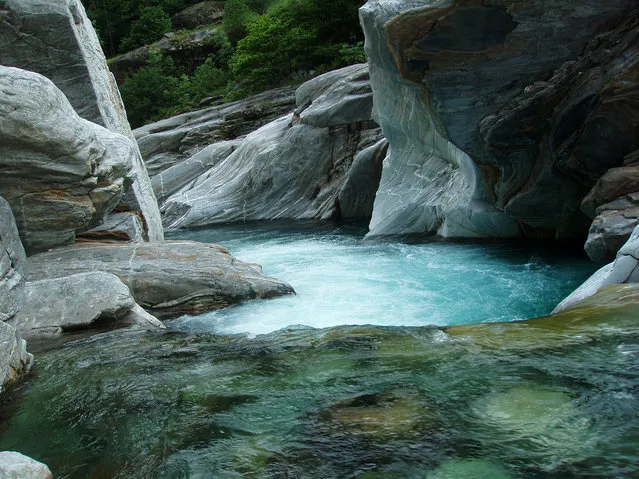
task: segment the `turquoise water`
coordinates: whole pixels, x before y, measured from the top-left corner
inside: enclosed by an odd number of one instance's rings
[[[251,302],[211,314],[172,320],[165,332],[147,332],[132,328],[70,338],[60,343],[31,344],[38,361],[31,376],[0,402],[0,450],[17,450],[49,464],[56,478],[131,479],[170,478],[341,479],[555,479],[639,477],[639,288],[627,291],[613,306],[589,306],[557,317],[502,323],[495,322],[545,314],[592,271],[592,265],[564,251],[510,244],[459,244],[364,240],[361,227],[310,223],[257,225],[178,233],[178,237],[225,243],[237,257],[263,264],[265,272],[293,283],[299,294],[293,297]]]
[[[519,244],[469,244],[434,242],[420,243],[393,240],[379,241],[364,240],[366,228],[309,222],[304,224],[277,223],[253,224],[174,233],[174,237],[223,244],[239,259],[261,264],[265,273],[291,283],[298,295],[264,302],[253,302],[197,317],[187,317],[170,324],[180,330],[213,332],[223,334],[248,332],[254,334],[264,334],[295,324],[320,328],[341,325],[387,325],[402,326],[447,325],[525,319],[547,314],[596,269],[580,252],[549,250],[547,245],[532,247]]]

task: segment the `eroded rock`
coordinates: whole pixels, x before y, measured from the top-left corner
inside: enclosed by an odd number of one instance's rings
[[[12,66],[40,73],[51,80],[66,96],[80,117],[102,126],[114,133],[133,139],[116,83],[108,69],[106,61],[96,34],[80,0],[5,0],[0,11],[0,63],[5,66]],[[137,145],[132,143],[133,155],[129,174],[130,184],[125,185],[126,193],[122,200],[131,209],[140,210],[145,220],[146,232],[150,240],[162,240],[163,234],[158,207]],[[82,211],[75,211],[74,215],[82,215]],[[60,205],[58,199],[50,199],[54,202]]]
[[[274,297],[295,292],[292,287],[273,278],[264,275],[254,266],[235,259],[222,246],[186,241],[168,241],[160,243],[123,244],[116,243],[102,244],[78,244],[31,256],[32,281],[57,278],[85,272],[104,271],[115,275],[128,286],[137,303],[155,316],[162,318],[175,317],[184,314],[197,314],[220,308],[249,299]]]
[[[50,81],[41,75],[23,70],[0,66],[0,112],[4,118],[0,125],[0,167],[3,173],[0,177],[0,192],[11,206],[25,250],[30,253],[73,242],[76,234],[101,223],[106,215],[117,205],[123,195],[126,183],[134,172],[136,148],[131,140],[79,117],[60,90]]]
[[[430,233],[446,236],[501,236],[566,237],[584,234],[587,224],[578,207],[591,184],[608,169],[621,165],[625,156],[638,147],[636,108],[627,106],[636,104],[637,15],[631,0],[571,6],[534,0],[523,3],[512,0],[502,0],[486,4],[478,1],[418,2],[403,0],[370,0],[360,11],[371,68],[371,80],[375,97],[375,115],[390,143],[370,227],[371,234]]]
[[[30,370],[33,362],[33,357],[26,349],[26,342],[14,327],[9,324],[0,321],[0,392],[7,383],[11,383]]]
[[[295,87],[287,87],[268,91],[243,100],[186,113],[139,128],[133,132],[137,140],[149,173],[151,177],[192,156],[214,143],[242,137],[275,119],[291,111],[295,104]]]
[[[321,219],[369,215],[381,163],[382,152],[385,148],[379,128],[371,119],[372,96],[368,82],[368,65],[355,65],[320,76],[302,85],[297,91],[297,107],[294,113],[271,122],[247,136],[233,152],[206,173],[206,177],[166,199],[162,211],[165,227],[171,229],[227,222],[267,219]],[[354,159],[362,153],[352,174],[351,169]],[[354,186],[359,180],[366,184]],[[353,191],[361,185],[361,191]]]

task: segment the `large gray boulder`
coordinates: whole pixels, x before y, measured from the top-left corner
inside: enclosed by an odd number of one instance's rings
[[[20,453],[12,451],[2,451],[0,454],[0,479],[54,479],[50,470],[46,465]]]
[[[252,133],[228,156],[205,173],[206,177],[180,190],[166,199],[161,209],[165,228],[171,229],[250,220],[279,219],[323,219],[344,217],[340,203],[341,199],[347,203],[343,213],[369,217],[379,174],[381,163],[379,151],[385,148],[379,128],[371,119],[372,95],[368,81],[368,65],[354,65],[321,76],[302,85],[297,92],[297,107],[294,113],[275,120]],[[357,193],[351,185],[358,179],[368,182]],[[357,169],[351,174],[351,167],[359,153]],[[343,187],[348,190],[341,194]]]
[[[222,246],[186,241],[167,241],[160,243],[123,244],[78,244],[35,255],[30,258],[31,280],[36,281],[63,277],[84,272],[101,271],[112,273],[128,286],[138,304],[156,316],[163,318],[189,314],[197,314],[231,305],[248,299],[267,298],[294,293],[293,287],[263,274],[258,267],[235,259]]]
[[[8,323],[17,329],[23,337],[56,335],[62,332],[73,331],[107,324],[111,325],[119,323],[128,324],[131,320],[135,321],[137,309],[131,314],[137,305],[128,287],[115,275],[100,271],[94,271],[57,278],[28,282],[26,289],[26,298],[24,306]],[[141,321],[142,325],[161,328],[164,326],[156,319],[150,319],[146,313],[142,313]]]
[[[51,80],[66,96],[80,117],[102,126],[111,131],[133,139],[116,83],[109,70],[97,36],[79,0],[4,0],[0,12],[0,63],[5,66],[12,66],[40,73]],[[127,207],[142,211],[149,240],[160,240],[164,237],[158,208],[152,192],[149,178],[137,146],[133,144],[133,156],[131,160],[130,184],[125,185],[127,192],[123,200]]]
[[[24,247],[29,254],[59,245],[73,242],[76,233],[86,230],[103,222],[105,215],[115,208],[124,193],[125,184],[135,176],[136,145],[130,139],[79,117],[61,91],[50,81],[41,75],[23,70],[0,66],[0,114],[3,119],[0,123],[0,193],[11,205]]]
[[[0,321],[5,321],[13,316],[21,307],[24,300],[24,286],[28,273],[26,255],[18,233],[12,212],[8,204],[4,198],[0,197]]]
[[[566,298],[554,309],[553,314],[572,308],[579,302],[593,295],[606,286],[620,284],[639,282],[639,226],[637,226],[626,243],[621,248],[618,252],[616,258],[613,262],[606,265],[593,274],[589,279]]]
[[[580,202],[596,179],[610,168],[622,165],[624,155],[634,150],[638,144],[636,78],[632,73],[638,59],[636,2],[632,0],[592,1],[573,3],[530,0],[460,1],[370,0],[360,11],[370,63],[375,107],[374,114],[390,144],[370,226],[371,234],[430,233],[444,236],[559,237],[579,236],[585,232],[589,220],[580,212]]]

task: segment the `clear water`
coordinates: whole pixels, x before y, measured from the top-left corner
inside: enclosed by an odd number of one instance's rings
[[[266,272],[291,282],[299,290],[296,297],[252,302],[204,317],[175,319],[168,331],[157,333],[132,328],[31,346],[38,360],[32,375],[0,403],[0,450],[17,450],[49,464],[56,478],[195,478],[528,479],[639,478],[639,288],[611,306],[587,306],[557,317],[502,323],[492,322],[546,313],[592,269],[579,257],[520,246],[362,241],[362,230],[313,224],[282,232],[277,225],[259,226],[248,239],[242,227],[193,232],[179,236],[226,244],[240,258],[263,263]],[[329,326],[333,324],[366,322],[385,326]],[[279,329],[284,324],[306,324],[323,328],[295,326]],[[435,323],[459,325],[442,327],[424,326]]]
[[[532,318],[547,314],[595,270],[580,252],[549,250],[547,245],[533,247],[514,244],[469,244],[434,242],[420,243],[393,240],[379,241],[364,240],[366,229],[357,225],[341,226],[311,222],[307,223],[262,223],[174,233],[174,237],[223,244],[239,259],[261,264],[265,273],[292,284],[298,295],[261,302],[252,302],[197,317],[186,317],[172,323],[172,327],[179,330],[212,332],[221,334],[240,333],[264,334],[295,324],[321,328],[342,325],[386,325],[401,326],[448,325]]]

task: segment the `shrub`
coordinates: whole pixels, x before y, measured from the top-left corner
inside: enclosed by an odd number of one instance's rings
[[[144,45],[158,40],[166,33],[171,31],[172,27],[170,16],[160,6],[151,6],[142,8],[139,18],[132,24],[128,35],[124,38],[120,44],[120,51],[129,51]]]

